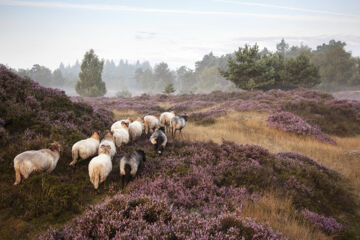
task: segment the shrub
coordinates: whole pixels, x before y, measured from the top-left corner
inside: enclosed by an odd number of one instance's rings
[[[302,214],[317,227],[327,233],[332,234],[336,233],[342,230],[343,228],[344,227],[333,218],[331,217],[326,217],[313,212],[307,209],[305,209],[301,211]]]
[[[275,127],[283,130],[287,132],[291,132],[300,135],[310,136],[314,136],[317,140],[328,143],[332,144],[336,144],[337,143],[326,134],[322,133],[321,129],[319,127],[313,126],[312,126],[306,122],[306,121],[299,117],[291,113],[287,112],[281,112],[269,116],[267,120],[267,124],[272,127]]]

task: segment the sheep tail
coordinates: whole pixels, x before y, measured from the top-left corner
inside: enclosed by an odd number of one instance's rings
[[[77,149],[73,150],[72,151],[72,158],[73,160],[70,164],[70,166],[75,165],[79,156],[79,150]]]
[[[21,177],[20,168],[17,164],[15,164],[14,169],[15,169],[15,173],[16,181],[15,180],[14,185],[18,185],[21,181]]]

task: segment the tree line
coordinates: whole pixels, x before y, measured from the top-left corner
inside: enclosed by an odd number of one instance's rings
[[[298,87],[313,88],[329,91],[352,89],[360,87],[360,58],[352,56],[351,52],[345,51],[346,42],[332,40],[313,49],[305,45],[291,46],[283,39],[276,46],[276,51],[272,52],[265,48],[260,50],[258,45],[245,45],[233,53],[220,56],[216,56],[211,52],[195,63],[195,69],[182,66],[175,70],[171,70],[166,62],[157,63],[153,69],[148,61],[131,64],[121,59],[117,65],[114,61],[99,60],[92,49],[85,54],[81,64],[77,61],[74,65],[65,66],[61,63],[58,69],[53,71],[43,66],[36,64],[29,70],[19,69],[18,73],[23,76],[28,76],[41,84],[45,86],[64,88],[69,87],[76,90],[79,95],[93,96],[104,95],[107,90],[116,90],[119,96],[131,96],[131,92],[155,94],[160,92],[171,93],[205,93],[217,90],[228,91],[233,91],[236,87],[242,89],[290,89]]]

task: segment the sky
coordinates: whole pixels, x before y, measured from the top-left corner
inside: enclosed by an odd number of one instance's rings
[[[257,0],[253,1],[231,0],[108,0],[75,1],[61,0],[56,1],[42,0],[0,0],[0,63],[13,68],[31,68],[34,63],[46,66],[53,70],[57,68],[62,61],[65,65],[74,64],[76,60],[81,61],[85,52],[92,48],[100,58],[114,60],[127,59],[131,62],[148,60],[153,65],[163,61],[168,63],[172,70],[183,65],[193,68],[196,61],[201,60],[204,55],[210,52],[219,55],[230,53],[247,44],[254,44],[274,50],[283,37],[290,45],[304,44],[313,48],[332,39],[347,42],[346,50],[353,52],[353,56],[360,56],[360,0],[331,1],[297,0],[275,0],[271,1]]]

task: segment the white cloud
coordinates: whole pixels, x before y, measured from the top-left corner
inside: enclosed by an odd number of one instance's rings
[[[344,17],[343,15],[339,16],[318,16],[286,14],[264,14],[244,12],[216,11],[194,10],[172,9],[150,8],[133,7],[129,6],[121,5],[88,4],[76,4],[64,2],[47,2],[29,1],[13,0],[15,1],[7,0],[0,0],[0,5],[13,6],[33,7],[52,8],[82,9],[92,10],[109,11],[129,12],[144,13],[172,14],[189,15],[208,15],[240,17],[250,17],[259,18],[274,19],[298,21],[309,21],[332,22],[336,23],[340,22],[349,23],[360,23],[360,18],[358,17],[348,16]],[[273,6],[275,5],[257,4],[260,5]],[[235,3],[241,3],[240,1]],[[220,0],[223,1],[228,1],[226,0]]]
[[[311,13],[323,14],[327,15],[342,16],[349,17],[360,18],[360,15],[359,15],[344,13],[335,12],[323,10],[317,10],[305,8],[292,7],[286,6],[277,5],[260,3],[251,2],[247,2],[230,0],[214,0],[212,1],[219,2],[228,3],[242,5],[249,6],[253,6],[267,8],[283,9]]]

